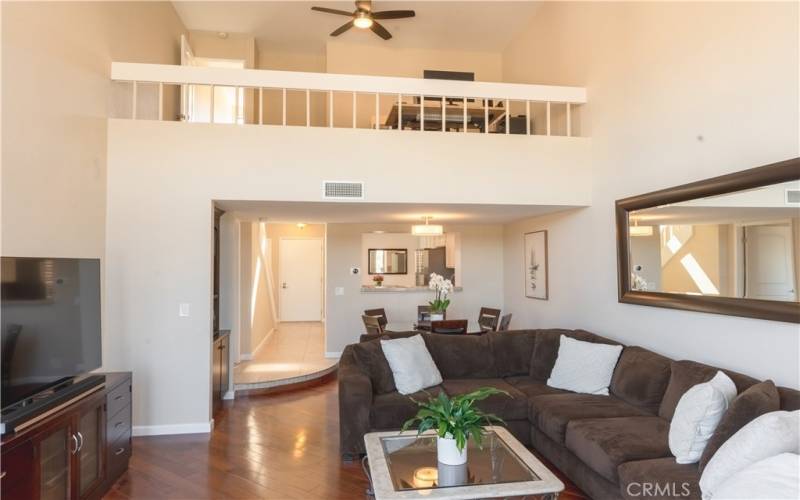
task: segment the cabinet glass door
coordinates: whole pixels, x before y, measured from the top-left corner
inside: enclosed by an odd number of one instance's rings
[[[86,410],[79,415],[78,428],[77,434],[79,442],[78,454],[79,488],[79,498],[85,498],[102,479],[103,447],[104,408],[102,401]]]
[[[71,497],[70,492],[70,463],[73,450],[77,448],[77,444],[71,434],[68,422],[39,439],[38,447],[39,451],[40,481],[40,500],[63,500]]]

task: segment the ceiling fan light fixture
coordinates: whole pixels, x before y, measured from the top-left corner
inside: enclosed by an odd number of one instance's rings
[[[359,12],[356,16],[353,21],[354,26],[361,29],[367,29],[371,27],[373,23],[373,21],[369,14],[365,12]]]

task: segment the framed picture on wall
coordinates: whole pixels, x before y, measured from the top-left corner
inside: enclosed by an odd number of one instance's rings
[[[547,230],[542,230],[524,234],[524,261],[525,283],[525,297],[543,300],[548,300],[548,267]]]

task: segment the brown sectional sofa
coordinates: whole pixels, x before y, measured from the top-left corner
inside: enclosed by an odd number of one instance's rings
[[[478,403],[481,408],[504,419],[509,430],[522,442],[543,455],[593,498],[638,498],[641,492],[637,483],[657,483],[661,489],[659,498],[700,498],[698,464],[680,465],[672,458],[667,442],[670,422],[681,395],[694,385],[711,379],[717,368],[689,361],[675,361],[637,346],[625,346],[615,369],[608,396],[579,394],[548,387],[546,383],[557,357],[560,336],[564,335],[584,341],[620,345],[612,340],[581,330],[552,329],[496,332],[481,336],[423,334],[426,344],[443,377],[443,384],[427,390],[431,394],[460,394],[482,386],[498,387],[510,393],[512,398],[494,396]],[[393,377],[375,336],[363,335],[360,343],[346,346],[339,365],[340,448],[344,455],[364,454],[363,434],[373,431],[397,429],[417,411],[413,401],[395,391]],[[800,410],[800,391],[778,387],[782,410]],[[732,378],[740,392],[759,381],[744,375],[724,370]],[[409,332],[391,336],[409,336],[417,333]],[[428,396],[421,392],[411,397],[423,398]]]

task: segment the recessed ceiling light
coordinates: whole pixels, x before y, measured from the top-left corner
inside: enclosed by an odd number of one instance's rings
[[[228,37],[228,33],[226,32],[218,32],[217,35],[220,39],[225,39]]]
[[[305,229],[306,225],[305,223],[298,223],[296,224],[297,228],[301,229]]]

